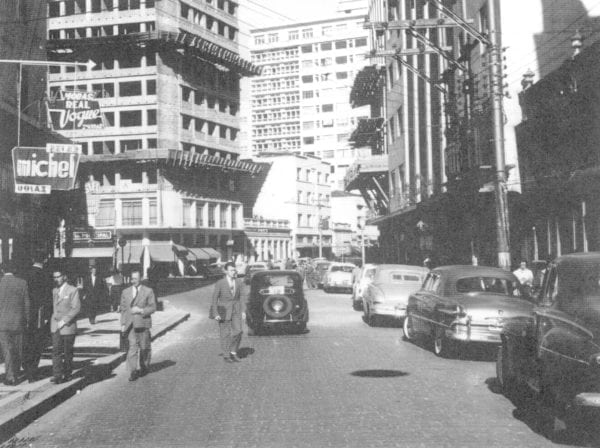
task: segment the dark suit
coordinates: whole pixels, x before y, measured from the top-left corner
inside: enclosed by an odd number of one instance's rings
[[[84,302],[83,303],[85,312],[90,321],[91,325],[95,323],[96,315],[100,313],[103,305],[108,303],[108,289],[103,277],[97,274],[92,282],[91,275],[86,276],[83,281]]]
[[[223,356],[226,357],[231,353],[237,353],[242,337],[242,314],[241,291],[242,283],[238,279],[234,279],[234,290],[232,294],[228,276],[216,282],[214,287],[212,301],[209,317],[214,320],[218,314],[221,318],[219,325],[221,346]]]
[[[121,313],[121,325],[124,327],[128,337],[129,347],[127,355],[127,362],[130,373],[139,370],[144,371],[148,369],[151,361],[151,340],[150,329],[152,325],[151,315],[156,311],[156,301],[154,293],[152,289],[146,286],[140,284],[136,295],[133,285],[122,292],[120,305]],[[141,308],[144,312],[133,314],[130,309],[135,306]]]
[[[20,342],[28,320],[30,312],[30,299],[27,284],[25,280],[18,278],[11,274],[5,274],[0,281],[0,344],[5,362],[5,380],[12,382],[16,381],[20,368]]]
[[[51,320],[51,328],[53,348],[52,350],[53,370],[54,378],[59,379],[63,377],[70,377],[72,371],[73,349],[77,328],[76,320],[81,308],[79,296],[79,290],[75,287],[65,283],[62,288],[54,288],[53,293],[53,314]],[[66,324],[60,328],[57,326],[61,320]]]
[[[50,333],[49,324],[53,306],[52,295],[53,284],[50,273],[41,267],[34,265],[30,270],[27,277],[28,288],[31,301],[29,324],[24,336],[23,361],[23,367],[29,380],[35,377],[41,354],[48,344]]]

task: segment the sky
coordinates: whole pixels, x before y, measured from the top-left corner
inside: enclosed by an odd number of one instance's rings
[[[337,0],[242,0],[240,3],[240,19],[244,21],[243,26],[248,29],[275,26],[290,23],[317,20],[334,16],[337,4]]]

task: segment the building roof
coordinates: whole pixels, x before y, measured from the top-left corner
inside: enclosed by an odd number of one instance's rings
[[[343,17],[338,17],[307,22],[296,23],[292,23],[270,27],[251,30],[250,33],[253,34],[272,31],[289,29],[307,26],[338,22],[348,21],[349,20],[363,19],[366,17],[363,15],[351,15]]]

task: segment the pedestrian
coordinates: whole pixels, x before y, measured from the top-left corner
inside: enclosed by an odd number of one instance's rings
[[[47,260],[47,256],[41,252],[37,252],[34,257],[34,262],[29,271],[27,277],[28,288],[31,302],[29,324],[24,334],[23,349],[23,367],[25,371],[26,377],[30,383],[36,381],[37,377],[37,371],[43,350],[49,345],[50,330],[49,325],[52,312],[52,290],[53,288],[51,274],[44,268],[44,264]]]
[[[108,302],[109,295],[107,286],[103,278],[97,274],[97,270],[95,266],[91,265],[89,267],[89,273],[83,280],[83,307],[91,325],[94,325],[97,314],[101,314],[103,305]]]
[[[135,268],[131,273],[131,286],[122,292],[120,304],[121,316],[121,332],[127,335],[128,344],[127,359],[127,365],[130,373],[129,381],[134,381],[148,373],[151,360],[151,338],[150,329],[152,325],[151,315],[156,311],[156,300],[153,290],[141,283],[141,271]]]
[[[67,278],[65,274],[64,268],[55,268],[52,276],[56,286],[53,290],[53,313],[51,318],[52,350],[53,377],[50,381],[56,384],[70,381],[72,373],[73,351],[74,344],[77,331],[77,317],[81,309],[81,305],[80,301],[78,288],[67,283]]]
[[[111,312],[120,312],[119,308],[121,295],[123,288],[124,280],[121,274],[118,269],[114,269],[110,274],[105,280],[109,290],[109,294],[110,308]]]
[[[513,273],[517,278],[523,289],[523,293],[527,296],[531,295],[531,289],[533,285],[533,278],[534,280],[533,272],[527,268],[527,264],[526,261],[522,260],[518,269],[516,269]]]
[[[227,362],[237,362],[241,361],[237,354],[241,341],[242,333],[241,282],[236,277],[236,271],[234,263],[226,263],[225,268],[226,276],[218,281],[214,287],[212,299],[212,304],[210,309],[209,318],[217,320],[219,324],[220,341],[222,350],[223,359]]]
[[[30,298],[26,281],[15,276],[13,267],[11,261],[3,264],[2,268],[3,276],[0,280],[0,346],[4,360],[5,366],[5,375],[4,384],[12,386],[17,384],[21,365],[20,358],[21,343],[23,334],[28,324],[28,320],[30,313]]]
[[[315,271],[314,266],[310,263],[306,263],[305,266],[305,272],[306,282],[308,289],[315,289],[316,287],[314,279],[314,275]]]

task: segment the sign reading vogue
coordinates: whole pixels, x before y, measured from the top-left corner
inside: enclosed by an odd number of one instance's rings
[[[15,186],[15,192],[26,194],[50,194],[51,190],[69,190],[74,188],[81,151],[81,145],[63,144],[48,144],[46,148],[36,147],[16,147],[12,149]]]
[[[52,126],[55,131],[68,130],[95,129],[99,129],[104,127],[103,118],[99,104],[96,98],[96,92],[92,91],[64,91],[60,90],[55,98],[48,100],[48,110],[49,120]]]

